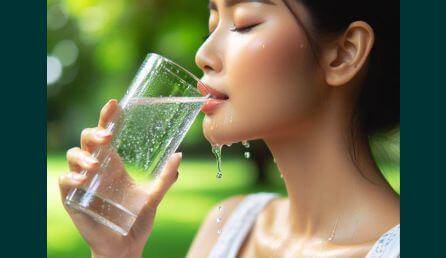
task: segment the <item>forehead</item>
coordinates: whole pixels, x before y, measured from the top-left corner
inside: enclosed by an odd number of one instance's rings
[[[252,3],[252,2],[265,4],[274,5],[276,4],[271,0],[221,0],[224,4],[225,7],[228,8],[238,4],[245,3]],[[211,10],[218,10],[216,2],[215,1],[217,0],[211,0],[210,2],[209,0],[208,8]]]

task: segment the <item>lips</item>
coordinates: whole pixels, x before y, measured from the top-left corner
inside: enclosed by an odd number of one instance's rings
[[[211,94],[211,98],[216,99],[220,99],[225,100],[229,98],[227,95],[209,86],[202,82],[198,82],[197,88],[203,96],[205,96],[209,94]]]
[[[207,114],[211,113],[223,104],[229,99],[229,97],[223,93],[207,85],[202,82],[199,82],[197,86],[198,89],[203,96],[206,96],[210,94],[210,99],[201,107],[201,111]]]

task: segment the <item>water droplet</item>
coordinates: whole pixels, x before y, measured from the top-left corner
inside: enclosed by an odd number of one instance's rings
[[[244,157],[247,159],[251,158],[250,157],[250,152],[247,151],[244,153]]]
[[[222,206],[218,206],[218,211],[221,212],[223,208]]]
[[[283,178],[283,174],[280,173],[280,178],[284,179]]]
[[[217,173],[216,177],[219,178],[223,177],[222,176],[221,167],[221,153],[222,145],[212,145],[212,151],[214,154],[216,158],[217,162]]]
[[[276,163],[277,163],[275,158],[273,158],[273,162]]]
[[[224,144],[228,147],[231,147],[232,144]]]
[[[242,145],[246,148],[250,148],[250,146],[249,141],[245,140],[243,142],[242,140]]]
[[[218,224],[222,222],[222,218],[221,217],[217,217],[216,220],[217,225]]]
[[[221,234],[222,230],[220,229],[218,229],[217,232],[217,234]]]

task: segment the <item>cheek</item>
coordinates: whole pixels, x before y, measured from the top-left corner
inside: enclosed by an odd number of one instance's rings
[[[305,78],[305,65],[308,61],[306,43],[305,39],[295,27],[289,29],[277,26],[273,28],[263,28],[248,38],[236,37],[241,42],[231,42],[231,46],[238,46],[229,50],[226,61],[228,85],[229,89],[232,94],[231,98],[237,115],[244,116],[243,119],[253,125],[263,126],[259,123],[271,124],[272,119],[283,119],[281,115],[292,115],[300,109],[296,104],[301,102],[306,93],[308,83]]]

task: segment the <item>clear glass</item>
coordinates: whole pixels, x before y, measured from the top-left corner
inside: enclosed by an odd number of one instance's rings
[[[119,109],[108,123],[106,128],[114,134],[110,144],[100,147],[93,152],[93,156],[99,160],[100,164],[98,171],[87,178],[87,183],[81,188],[75,188],[70,191],[65,200],[67,205],[84,213],[122,235],[127,235],[145,202],[151,181],[162,171],[168,159],[176,150],[195,119],[208,96],[204,97],[196,88],[199,81],[196,77],[185,69],[160,55],[149,53],[129,88],[119,104]],[[80,173],[90,175],[86,170]]]

